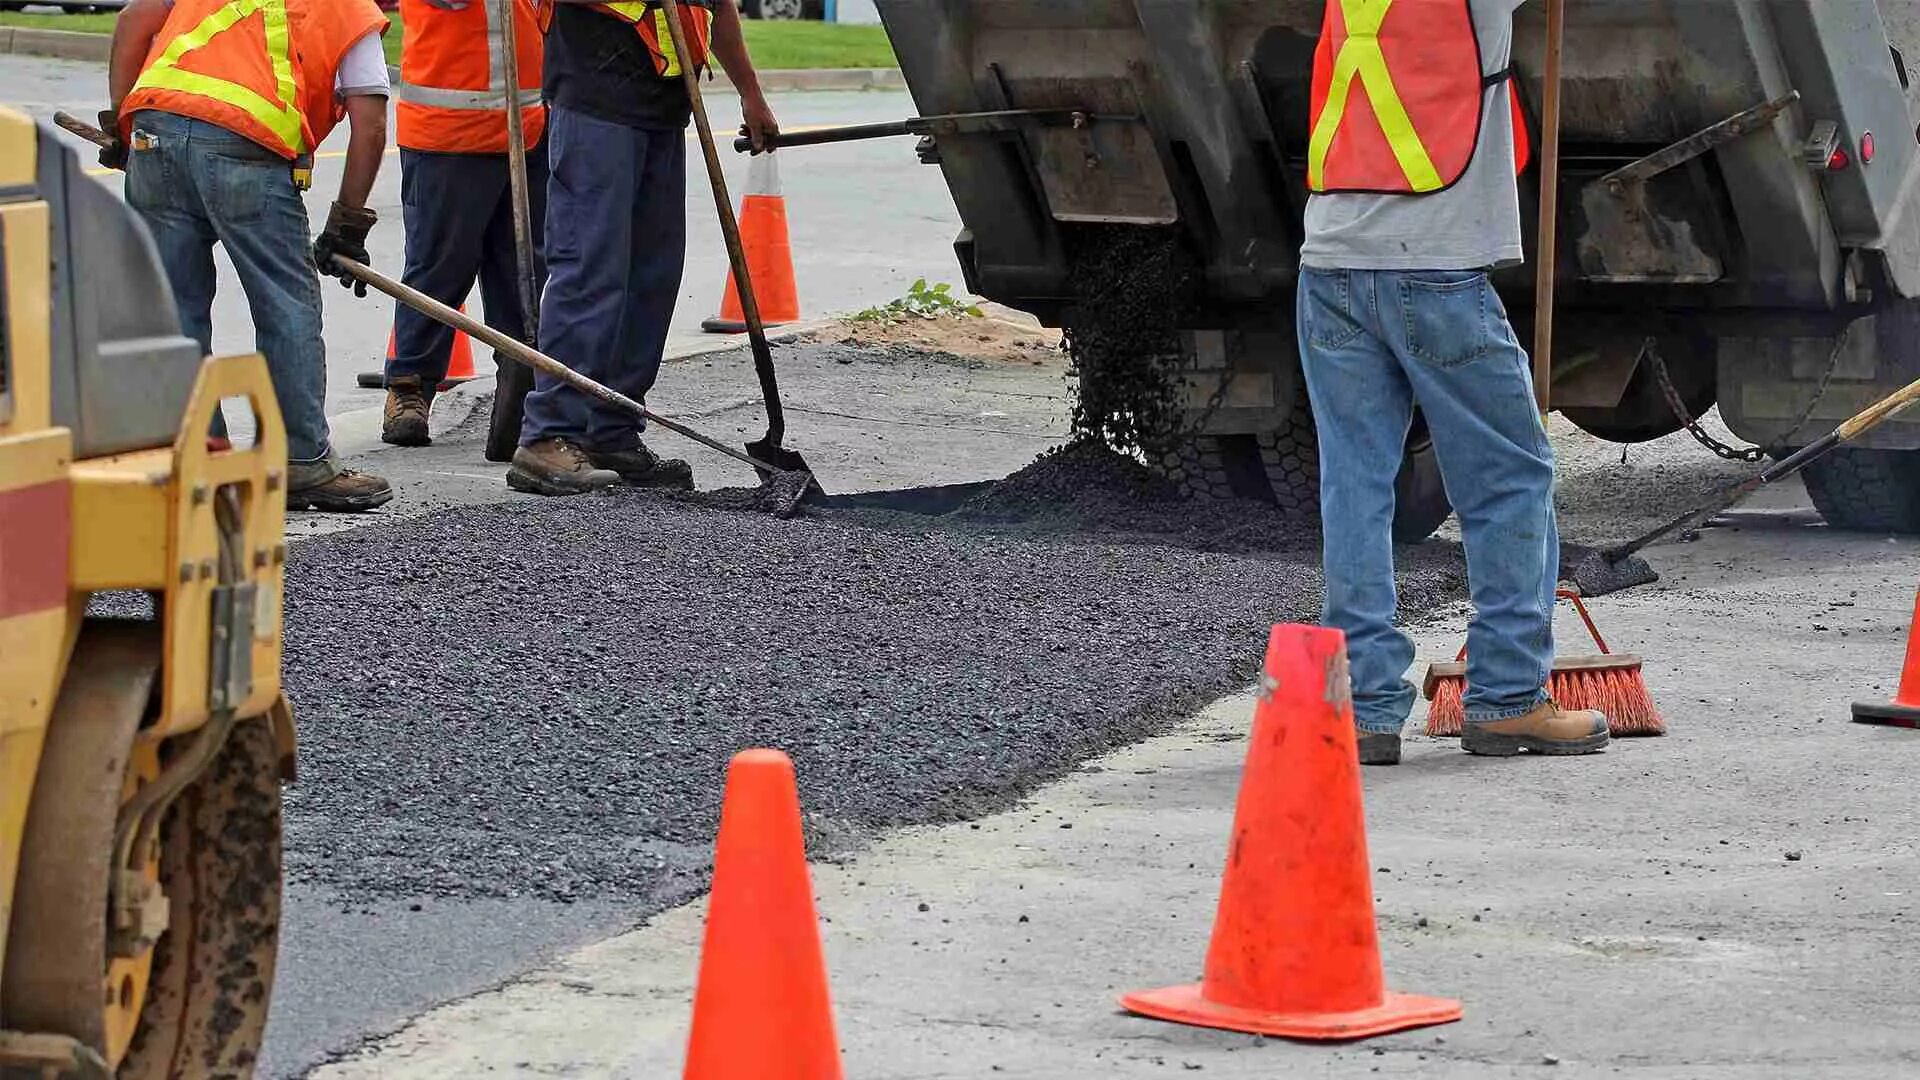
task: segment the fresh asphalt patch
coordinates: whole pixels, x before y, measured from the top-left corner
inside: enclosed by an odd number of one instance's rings
[[[704,506],[699,499],[630,492],[448,511],[309,540],[293,548],[289,570],[285,685],[300,706],[301,782],[289,791],[287,871],[294,881],[370,901],[418,897],[627,901],[636,920],[704,888],[727,758],[739,749],[771,745],[794,756],[815,853],[842,853],[878,828],[986,815],[1109,748],[1142,737],[1254,677],[1271,623],[1315,619],[1320,601],[1318,537],[1259,505],[1194,510],[1122,459],[1083,450],[1052,455],[1005,482],[960,493],[899,493],[893,504],[812,508],[795,521]],[[1410,617],[1461,595],[1458,548],[1437,542],[1402,551],[1402,607]]]

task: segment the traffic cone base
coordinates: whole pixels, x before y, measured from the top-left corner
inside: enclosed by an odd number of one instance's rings
[[[1206,1000],[1200,983],[1125,994],[1119,999],[1125,1009],[1150,1018],[1191,1025],[1292,1039],[1323,1041],[1359,1039],[1413,1028],[1457,1021],[1464,1015],[1461,1001],[1387,991],[1381,1005],[1345,1013],[1278,1013],[1232,1006]]]
[[[1872,702],[1858,702],[1853,705],[1852,712],[1854,722],[1920,729],[1920,707],[1905,706],[1897,702],[1880,703]]]
[[[1916,596],[1914,620],[1910,624],[1907,648],[1899,686],[1892,700],[1888,702],[1859,702],[1854,704],[1852,714],[1855,722],[1912,728],[1920,728],[1920,596]]]
[[[447,376],[436,386],[436,392],[444,392],[461,383],[478,378],[474,365],[471,340],[464,332],[455,331],[449,355]],[[386,389],[386,368],[378,372],[362,372],[357,375],[356,384],[364,389]],[[395,357],[398,334],[391,330],[385,360],[389,368]],[[458,309],[465,315],[466,309],[464,303]]]

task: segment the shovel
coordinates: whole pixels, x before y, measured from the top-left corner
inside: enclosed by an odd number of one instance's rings
[[[746,451],[756,459],[770,463],[787,472],[811,473],[800,454],[784,447],[785,421],[775,370],[760,311],[750,277],[736,217],[699,84],[699,74],[694,65],[682,62],[680,66],[705,158],[720,225],[740,299],[768,422],[767,432],[761,440],[747,444]],[[677,57],[685,58],[690,55],[681,4],[675,0],[664,0],[668,28]]]
[[[1637,553],[1664,536],[1698,528],[1718,514],[1734,506],[1757,489],[1797,473],[1810,462],[1874,429],[1885,421],[1920,402],[1920,379],[1872,404],[1830,432],[1751,477],[1728,486],[1671,521],[1631,541],[1588,553],[1562,577],[1572,582],[1584,597],[1600,596],[1657,580],[1658,576]]]

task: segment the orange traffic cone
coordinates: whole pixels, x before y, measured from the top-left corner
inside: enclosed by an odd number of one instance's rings
[[[764,153],[751,158],[746,192],[743,197],[739,222],[743,249],[763,324],[771,326],[800,320],[800,312],[785,203],[774,153]],[[702,330],[712,333],[746,333],[747,327],[737,284],[730,270],[719,314],[702,322]]]
[[[437,390],[444,391],[457,384],[476,378],[471,342],[464,332],[455,331],[447,375],[437,386]],[[357,386],[370,389],[385,389],[385,370],[378,372],[362,372],[357,378]],[[386,354],[386,364],[390,367],[396,355],[396,335],[391,329]],[[459,310],[464,314],[467,310],[462,304]]]
[[[720,827],[684,1080],[840,1080],[842,1073],[804,847],[794,769],[786,754],[771,750],[750,750],[737,754],[730,765]]]
[[[1920,631],[1920,602],[1917,597],[1914,621],[1910,626],[1907,647],[1899,689],[1891,702],[1856,702],[1852,708],[1853,719],[1857,722],[1916,728],[1920,728]]]
[[[1298,1039],[1352,1039],[1461,1019],[1459,1001],[1387,992],[1378,948],[1344,636],[1339,630],[1281,624],[1273,629],[1240,792],[1215,924],[1201,984],[1125,994],[1120,1003],[1131,1012],[1180,1023]]]

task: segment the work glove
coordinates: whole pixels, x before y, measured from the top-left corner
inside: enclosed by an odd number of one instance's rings
[[[336,201],[332,203],[325,227],[313,243],[312,254],[315,265],[322,274],[335,277],[346,287],[352,289],[357,297],[365,298],[367,286],[334,263],[334,256],[342,256],[363,264],[370,264],[370,258],[365,245],[366,239],[378,216],[372,209],[347,207]]]
[[[101,131],[107,135],[110,141],[99,149],[98,160],[100,165],[113,170],[124,171],[128,162],[129,147],[122,135],[119,121],[116,111],[109,109],[100,111],[97,116],[98,125]]]

